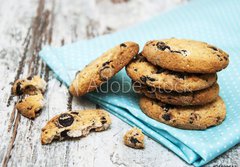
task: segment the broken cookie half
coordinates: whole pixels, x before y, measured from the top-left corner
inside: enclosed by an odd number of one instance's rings
[[[44,106],[44,98],[42,94],[37,94],[35,95],[25,95],[20,99],[16,105],[17,110],[24,116],[28,118],[33,119],[40,114],[40,112]]]
[[[144,135],[141,130],[135,127],[126,132],[126,134],[124,136],[124,144],[127,146],[137,149],[143,149],[144,147]]]
[[[24,79],[20,79],[14,82],[12,89],[12,94],[18,96],[20,96],[20,100],[17,102],[16,107],[19,112],[24,116],[28,118],[33,119],[38,116],[41,110],[44,106],[44,100],[43,93],[45,92],[47,83],[39,76],[31,76]]]
[[[45,81],[39,76],[31,76],[24,79],[20,79],[18,80],[13,84],[12,91],[13,94],[19,96],[25,94],[34,95],[38,93],[44,93],[46,89],[46,85],[47,85]]]
[[[111,123],[111,119],[109,115],[106,111],[99,109],[94,109],[92,110],[83,110],[71,111],[67,112],[57,115],[50,120],[45,126],[42,130],[41,136],[41,140],[42,144],[48,144],[52,142],[54,140],[61,140],[73,138],[77,138],[87,136],[90,132],[91,130],[98,131],[103,131],[109,128],[109,127]]]

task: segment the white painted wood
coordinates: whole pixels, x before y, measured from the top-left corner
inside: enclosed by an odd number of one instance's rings
[[[0,7],[0,73],[1,78],[0,87],[0,102],[1,110],[0,133],[0,161],[2,165],[13,166],[89,166],[176,166],[189,166],[170,151],[154,141],[146,137],[146,148],[143,150],[136,150],[126,147],[122,142],[122,135],[131,127],[115,117],[111,115],[113,122],[111,128],[106,131],[98,133],[92,133],[88,136],[80,140],[72,141],[55,142],[50,145],[44,146],[40,145],[40,137],[41,129],[49,119],[55,115],[65,111],[72,107],[72,109],[79,109],[96,108],[96,105],[83,98],[75,99],[71,100],[67,88],[55,79],[51,71],[49,73],[42,61],[38,59],[37,54],[42,45],[49,43],[54,46],[59,46],[79,40],[92,38],[99,35],[120,30],[142,21],[152,16],[186,2],[179,0],[151,0],[147,1],[141,0],[87,0],[73,0],[69,1],[63,0],[59,0],[55,1],[51,0],[23,0],[25,1],[11,0],[6,1],[0,0]],[[19,115],[14,109],[14,103],[18,99],[14,96],[7,107],[8,100],[11,94],[11,82],[32,73],[40,74],[48,80],[48,89],[45,94],[46,106],[39,117],[33,121]],[[209,164],[209,166],[218,165],[230,165],[239,166],[240,147],[237,146]],[[30,26],[29,37],[27,35]],[[38,30],[42,28],[42,32]]]

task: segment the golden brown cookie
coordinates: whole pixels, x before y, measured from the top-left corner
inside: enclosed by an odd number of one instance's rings
[[[135,127],[126,132],[126,134],[124,136],[123,141],[124,139],[124,144],[127,146],[137,149],[143,149],[144,147],[144,135],[141,130]]]
[[[81,72],[77,73],[77,74],[71,85],[69,89],[71,94],[74,96],[81,96],[89,92],[94,90],[102,84],[112,77],[118,72],[126,65],[127,65],[132,58],[138,53],[139,49],[139,45],[133,42],[125,42],[119,45],[118,45],[104,53],[103,54],[103,55],[98,58],[85,67]]]
[[[16,105],[17,110],[24,116],[28,118],[33,119],[38,116],[41,110],[44,106],[44,99],[42,94],[40,92],[39,94],[33,95],[24,95]]]
[[[163,90],[157,89],[144,85],[139,85],[138,83],[134,82],[133,85],[133,87],[136,93],[141,93],[148,97],[153,99],[157,99],[164,103],[176,105],[186,106],[197,105],[203,105],[209,103],[213,101],[218,97],[219,91],[219,86],[217,83],[210,87],[206,89],[197,91],[181,93],[179,93],[171,91],[167,92]]]
[[[184,107],[176,106],[165,104],[155,100],[145,97],[141,98],[139,103],[142,110],[146,115],[158,121],[177,128],[188,129],[206,129],[206,128],[218,125],[222,123],[226,116],[226,108],[224,102],[219,95],[216,100],[206,105],[200,106],[192,106]]]
[[[129,63],[126,68],[126,71],[129,77],[133,80],[152,87],[158,88],[163,90],[167,90],[179,92],[186,92],[199,90],[207,88],[211,86],[216,82],[217,78],[217,77],[216,73],[212,74],[194,74],[175,72],[169,70],[163,69],[148,62],[145,57],[143,57],[140,53],[136,58]]]
[[[25,79],[20,79],[16,81],[13,85],[12,89],[12,93],[19,96],[25,94],[34,95],[38,93],[44,93],[46,89],[46,83],[43,79],[38,76],[32,76],[34,77],[29,77]]]
[[[163,68],[174,71],[192,73],[215,73],[227,67],[229,63],[229,57],[227,53],[216,47],[206,43],[192,40],[182,39],[170,38],[172,39],[158,40],[153,40],[146,43],[142,52],[143,56],[147,58],[148,61],[155,65],[158,65]]]
[[[48,122],[42,130],[41,136],[41,140],[42,144],[48,144],[52,142],[54,140],[62,140],[72,138],[77,138],[81,137],[86,136],[93,130],[99,132],[97,131],[102,131],[108,129],[111,123],[111,119],[109,115],[106,111],[98,109],[94,109],[90,110],[84,110],[80,111],[80,110],[66,112],[55,116],[49,121]]]

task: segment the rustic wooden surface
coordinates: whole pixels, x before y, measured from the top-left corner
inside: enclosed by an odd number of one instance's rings
[[[110,130],[100,133],[92,133],[88,136],[78,141],[74,141],[54,142],[52,145],[42,146],[39,139],[41,129],[48,119],[61,112],[72,109],[96,108],[97,106],[81,98],[76,100],[69,95],[67,88],[54,78],[53,74],[37,55],[42,46],[47,44],[55,46],[59,46],[82,39],[89,39],[104,34],[111,33],[117,30],[123,29],[148,18],[156,14],[167,10],[183,3],[187,3],[187,1],[175,0],[153,0],[149,1],[139,0],[58,0],[26,0],[22,1],[16,0],[1,1],[0,1],[0,72],[1,77],[0,88],[1,91],[0,96],[1,116],[0,127],[0,163],[4,166],[94,166],[189,166],[170,151],[152,140],[146,137],[146,149],[142,150],[136,150],[128,148],[122,144],[122,137],[125,131],[131,127],[112,115],[113,123]],[[26,76],[30,74],[39,74],[48,82],[48,89],[45,95],[47,104],[41,115],[33,121],[23,117],[16,111],[14,107],[17,97],[11,96],[11,89],[12,83],[17,79]],[[237,146],[207,165],[209,166],[220,165],[225,165],[240,166],[240,147]]]

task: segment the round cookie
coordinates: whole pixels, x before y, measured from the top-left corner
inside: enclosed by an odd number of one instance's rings
[[[125,66],[126,66],[133,57],[138,54],[139,49],[139,45],[133,42],[125,42],[119,45],[118,45],[104,53],[103,54],[103,55],[98,58],[85,67],[82,71],[78,73],[69,88],[70,92],[73,96],[81,96],[89,92],[94,90],[102,84],[112,77],[118,72]]]
[[[199,105],[203,105],[209,103],[213,101],[218,97],[219,91],[219,86],[217,83],[210,87],[206,89],[197,91],[181,93],[173,92],[168,92],[158,89],[151,87],[145,86],[147,85],[142,85],[138,86],[139,84],[134,83],[133,86],[136,93],[141,93],[148,97],[153,99],[157,99],[164,103],[175,105],[186,106]]]
[[[176,106],[165,104],[155,100],[149,99],[151,98],[143,97],[141,98],[139,103],[142,110],[145,114],[153,119],[154,119],[165,124],[178,128],[186,129],[197,130],[205,129],[209,127],[218,125],[222,123],[226,116],[226,108],[224,102],[219,95],[216,100],[213,102],[203,106],[192,106],[184,107]]]
[[[38,116],[39,113],[44,106],[44,98],[42,94],[40,92],[39,94],[33,95],[26,95],[22,96],[22,98],[16,105],[17,110],[24,116],[28,118],[33,119]]]
[[[156,40],[150,41],[146,43],[142,52],[143,56],[147,58],[148,61],[155,65],[159,65],[160,67],[174,71],[192,73],[215,73],[227,67],[229,62],[229,58],[228,54],[223,51],[222,50],[204,42],[194,41],[195,40],[180,39],[172,38],[170,39],[160,40]]]
[[[84,110],[80,111],[80,110],[66,112],[61,114],[57,115],[47,122],[47,123],[42,130],[41,137],[41,143],[44,144],[48,144],[52,142],[54,140],[62,140],[72,138],[77,138],[81,137],[86,136],[93,130],[97,132],[102,131],[108,129],[111,123],[111,119],[109,114],[104,110],[98,109],[94,109],[90,110]]]
[[[145,57],[144,57],[140,54],[126,66],[126,71],[129,77],[133,80],[152,87],[158,88],[164,90],[169,90],[179,92],[186,92],[199,90],[204,89],[209,87],[215,83],[217,79],[217,77],[216,73],[212,74],[194,74],[184,73],[174,72],[169,70],[163,69],[148,62]]]

